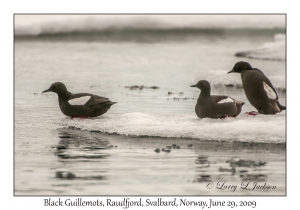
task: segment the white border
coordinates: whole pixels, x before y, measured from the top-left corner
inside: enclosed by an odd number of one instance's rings
[[[288,185],[287,197],[214,197],[214,199],[223,200],[256,200],[258,204],[257,209],[281,209],[291,206],[294,210],[298,204],[298,181],[296,178],[299,166],[297,154],[299,153],[298,149],[299,141],[296,131],[299,127],[296,119],[299,113],[298,106],[299,88],[295,86],[299,84],[299,74],[300,70],[298,65],[299,53],[299,18],[298,4],[294,4],[295,1],[288,2],[262,1],[253,0],[249,1],[196,1],[176,1],[172,0],[164,1],[159,0],[145,1],[132,0],[122,1],[117,1],[113,0],[105,1],[98,0],[78,2],[70,1],[65,2],[56,0],[48,1],[12,1],[4,0],[1,4],[1,47],[2,51],[1,56],[1,66],[2,73],[1,88],[1,108],[3,115],[1,129],[2,133],[1,138],[2,149],[1,154],[1,200],[0,205],[2,209],[28,208],[33,209],[44,209],[43,204],[43,197],[13,197],[13,99],[13,13],[90,13],[199,13],[287,13],[287,85],[288,109],[287,113],[288,119],[287,126],[287,172],[288,176],[287,181]],[[200,199],[209,199],[209,197],[200,197]],[[115,209],[123,209],[119,207]]]

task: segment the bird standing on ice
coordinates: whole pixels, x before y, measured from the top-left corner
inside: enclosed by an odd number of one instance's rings
[[[107,112],[111,106],[117,102],[112,102],[107,98],[106,98],[88,93],[81,93],[73,94],[69,92],[64,84],[60,82],[55,82],[46,90],[41,93],[52,92],[57,93],[58,96],[59,106],[63,114],[67,115],[67,116],[80,118],[95,117],[100,116]]]
[[[272,84],[268,78],[264,75],[262,71],[256,68],[252,68],[250,64],[246,62],[241,61],[236,63],[232,70],[227,73],[241,73],[241,76],[243,87],[245,94],[251,105],[255,107],[259,113],[264,114],[275,114],[281,112],[282,110],[286,110],[286,107],[281,105],[278,100],[278,96]]]
[[[210,94],[211,90],[210,84],[208,81],[204,80],[200,80],[197,84],[190,86],[200,88],[201,92],[198,98],[195,108],[196,115],[200,118],[216,118],[235,117],[239,115],[244,104],[244,102],[240,101],[238,101],[230,97],[221,95],[212,95]]]

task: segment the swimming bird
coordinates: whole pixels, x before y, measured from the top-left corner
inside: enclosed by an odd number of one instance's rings
[[[73,94],[69,92],[64,84],[60,82],[55,82],[46,90],[41,93],[52,92],[57,93],[58,97],[59,106],[63,114],[72,117],[82,118],[95,117],[100,116],[107,112],[110,107],[117,102],[112,102],[107,98],[92,94],[88,93],[81,93]]]
[[[240,101],[238,101],[230,97],[222,95],[211,95],[211,87],[209,82],[205,80],[200,80],[197,84],[190,86],[192,87],[196,87],[200,89],[201,91],[196,104],[195,109],[196,115],[200,118],[216,118],[235,117],[239,115],[244,104],[244,102]]]
[[[243,87],[245,94],[251,105],[255,107],[259,113],[264,114],[275,114],[281,112],[282,110],[286,110],[286,107],[281,105],[278,100],[278,95],[271,82],[264,74],[262,71],[256,68],[252,68],[250,64],[246,62],[240,61],[234,65],[233,69],[227,73],[241,73],[241,76]]]

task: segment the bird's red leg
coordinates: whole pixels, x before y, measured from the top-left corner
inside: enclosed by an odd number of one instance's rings
[[[244,113],[250,115],[255,116],[259,113],[258,112],[252,111],[250,112],[248,112]]]

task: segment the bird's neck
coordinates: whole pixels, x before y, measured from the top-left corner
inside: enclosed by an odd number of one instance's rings
[[[63,91],[65,92],[61,92],[57,93],[59,98],[64,99],[69,98],[72,94],[72,93],[68,91]]]
[[[205,90],[203,91],[200,92],[200,97],[210,97],[210,90]]]
[[[241,73],[241,79],[243,80],[244,77],[246,72],[250,70],[242,70]]]

